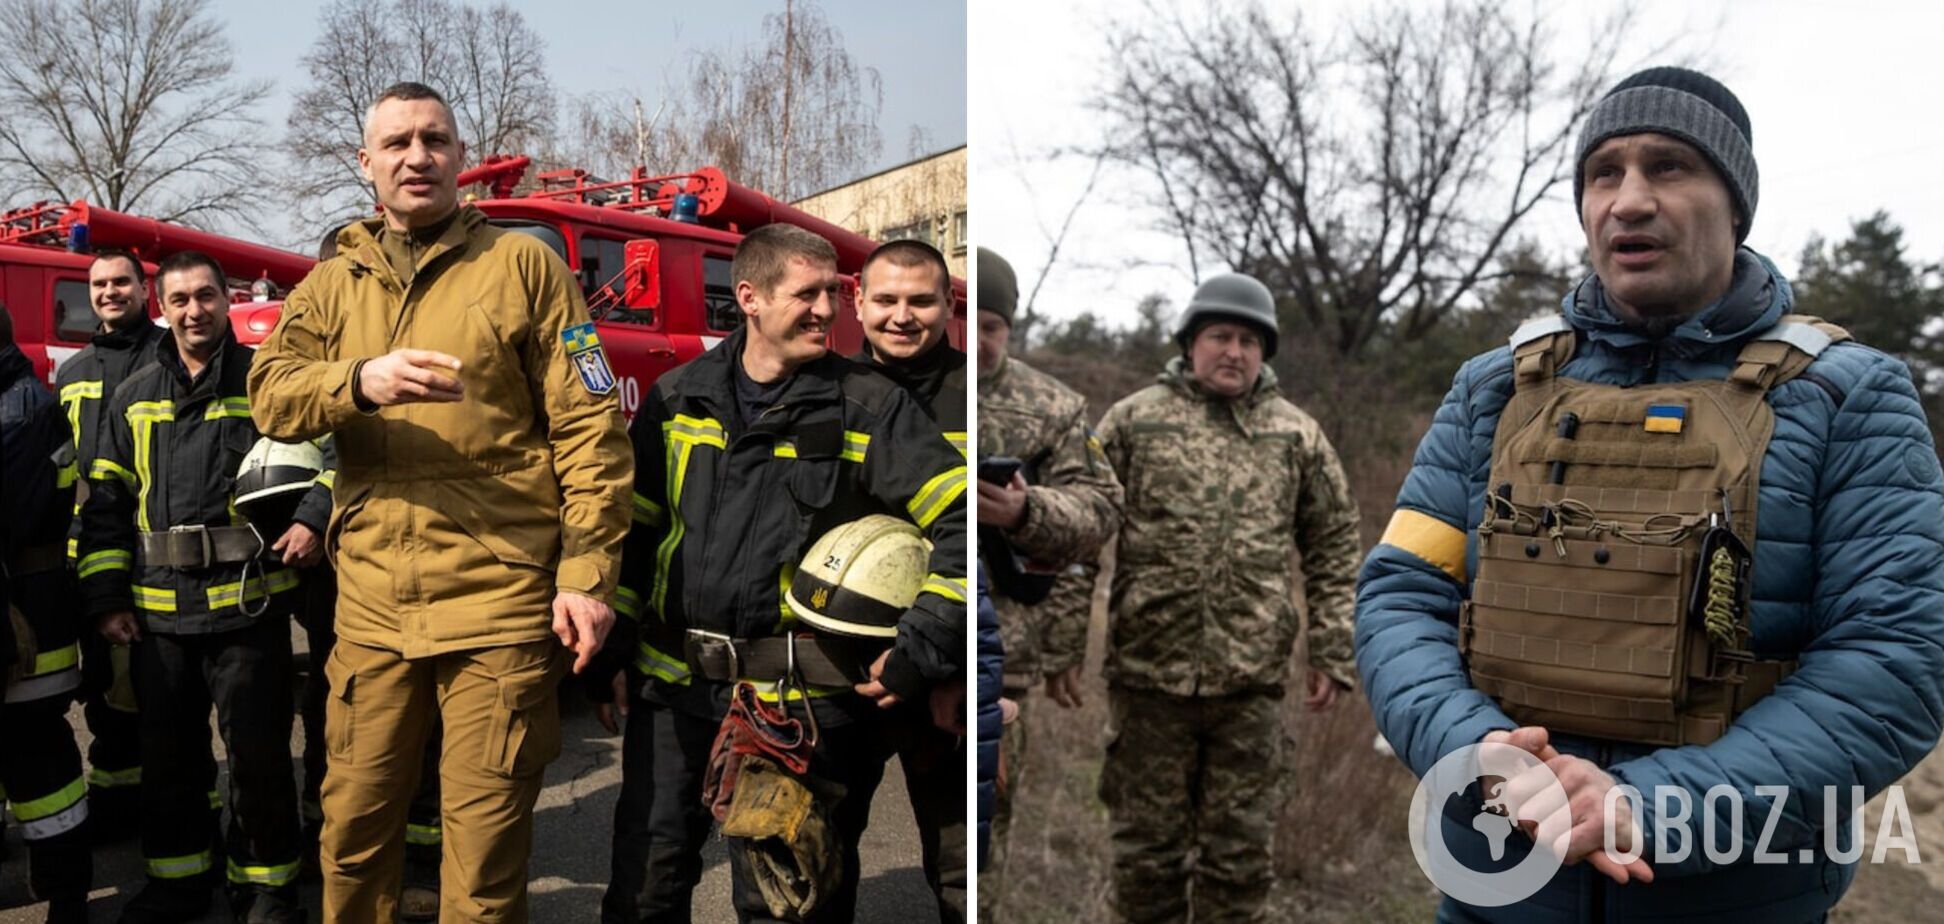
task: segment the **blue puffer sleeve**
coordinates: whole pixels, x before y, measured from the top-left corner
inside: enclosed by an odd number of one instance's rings
[[[978,802],[977,826],[981,869],[988,854],[990,819],[994,810],[1002,732],[1002,712],[1000,703],[1003,675],[1003,651],[997,613],[990,600],[981,564],[977,578],[978,634],[977,718]]]
[[[1442,756],[1482,738],[1487,731],[1516,727],[1489,697],[1473,688],[1459,654],[1457,624],[1472,552],[1466,511],[1480,503],[1473,495],[1473,472],[1489,462],[1489,440],[1502,400],[1493,403],[1479,384],[1509,374],[1509,351],[1501,350],[1469,361],[1460,371],[1417,450],[1389,527],[1362,567],[1356,599],[1355,636],[1357,666],[1379,730],[1413,772],[1421,776]],[[1486,462],[1478,460],[1480,432],[1485,437]]]
[[[1935,745],[1944,713],[1944,517],[1944,483],[1921,405],[1903,363],[1857,345],[1838,345],[1811,369],[1840,384],[1843,402],[1829,413],[1824,453],[1799,462],[1802,496],[1813,498],[1809,507],[1786,515],[1812,517],[1813,595],[1803,611],[1810,622],[1796,672],[1739,718],[1725,735],[1710,746],[1660,750],[1610,768],[1614,776],[1644,794],[1641,822],[1651,845],[1657,824],[1680,831],[1668,842],[1695,845],[1682,863],[1655,863],[1658,875],[1689,875],[1712,869],[1698,836],[1711,812],[1717,852],[1727,851],[1736,799],[1702,800],[1710,787],[1726,785],[1740,792],[1741,859],[1753,856],[1780,787],[1786,800],[1766,847],[1793,859],[1799,848],[1819,843],[1828,801],[1840,826],[1848,828],[1853,786],[1870,798],[1908,772]],[[1655,804],[1655,786],[1685,791],[1691,809],[1684,818],[1662,816]]]

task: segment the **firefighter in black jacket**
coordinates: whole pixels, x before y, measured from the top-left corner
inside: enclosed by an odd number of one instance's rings
[[[947,334],[953,306],[949,265],[940,251],[922,241],[897,239],[873,250],[860,270],[857,313],[867,343],[852,359],[899,382],[924,407],[947,439],[964,457],[967,431],[966,354],[950,345]],[[933,690],[929,715],[909,714],[892,729],[921,842],[926,878],[938,901],[942,921],[948,924],[965,921],[966,855],[965,759],[962,750],[965,676]]]
[[[89,303],[100,325],[89,345],[59,366],[55,388],[74,435],[79,464],[84,474],[95,456],[110,397],[127,377],[156,360],[156,342],[168,333],[150,320],[147,310],[148,294],[144,270],[138,258],[125,250],[99,249],[89,270]],[[88,747],[88,781],[93,815],[92,836],[99,841],[132,832],[139,815],[140,752],[138,723],[131,682],[127,676],[127,646],[110,646],[97,632],[81,632],[84,714],[92,739]],[[68,556],[73,562],[80,531],[80,517],[74,516],[69,533]],[[210,765],[208,783],[214,785],[214,765]]]
[[[875,512],[915,521],[934,544],[923,592],[898,621],[894,639],[874,645],[797,646],[797,666],[816,658],[820,674],[843,673],[857,681],[780,692],[798,717],[813,709],[818,734],[809,774],[845,787],[831,814],[844,858],[841,878],[809,920],[850,921],[856,895],[858,842],[892,745],[880,718],[902,701],[923,708],[933,688],[962,675],[965,637],[965,466],[920,406],[892,381],[827,351],[826,343],[841,287],[830,243],[800,228],[777,223],[752,231],[740,244],[732,269],[746,324],[717,347],[659,379],[630,427],[636,456],[635,525],[628,538],[615,610],[626,617],[607,649],[630,654],[647,687],[628,712],[621,801],[617,806],[613,879],[604,911],[609,921],[622,920],[616,904],[631,904],[647,863],[645,895],[677,893],[685,910],[709,819],[697,804],[708,750],[736,679],[758,680],[769,699],[779,696],[776,681],[784,635],[802,629],[784,597],[804,551],[829,529]],[[774,921],[742,844],[731,838],[733,899],[743,921]],[[635,909],[646,920],[675,906],[663,903]]]
[[[249,922],[302,920],[296,897],[300,839],[289,743],[292,709],[290,625],[298,576],[290,566],[314,563],[323,551],[317,532],[299,521],[273,539],[248,526],[236,512],[231,492],[239,465],[259,436],[250,416],[245,380],[253,354],[236,343],[229,326],[227,289],[221,268],[206,255],[185,251],[163,261],[156,273],[162,308],[173,335],[159,342],[157,363],[131,376],[114,394],[84,505],[78,574],[86,609],[109,641],[132,642],[133,677],[141,707],[143,846],[149,883],[124,912],[123,922],[188,921],[206,911],[212,880],[225,875],[238,917]],[[207,758],[209,709],[214,705],[229,757],[231,814],[225,868],[217,871],[201,772]]]
[[[0,663],[0,781],[29,850],[30,882],[36,896],[49,901],[49,922],[86,922],[86,897],[91,884],[91,858],[82,827],[90,810],[79,753],[64,714],[79,682],[77,633],[64,604],[71,594],[63,543],[76,480],[72,440],[54,398],[35,377],[30,363],[14,343],[11,316],[0,308],[0,475],[0,506],[10,523],[3,531],[9,647]]]

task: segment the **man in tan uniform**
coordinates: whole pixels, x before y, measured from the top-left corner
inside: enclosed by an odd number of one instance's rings
[[[458,207],[455,177],[464,155],[448,105],[429,87],[404,82],[384,91],[369,111],[360,162],[386,211],[338,234],[339,256],[320,264],[286,301],[278,328],[260,349],[249,381],[255,418],[264,433],[288,441],[335,432],[339,461],[334,514],[326,539],[339,574],[338,644],[330,660],[321,856],[328,921],[392,921],[400,884],[405,819],[432,719],[443,719],[441,921],[524,921],[533,808],[544,768],[561,745],[555,689],[571,648],[577,672],[598,649],[614,617],[609,606],[628,520],[633,461],[610,370],[573,277],[557,255],[536,239],[495,230],[476,209]]]

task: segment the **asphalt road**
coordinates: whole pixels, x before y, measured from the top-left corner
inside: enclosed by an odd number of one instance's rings
[[[597,921],[600,901],[608,880],[610,822],[620,785],[620,738],[608,736],[582,697],[566,694],[562,756],[547,769],[546,784],[536,807],[536,834],[530,870],[531,913],[535,923]],[[939,920],[920,868],[920,848],[898,764],[892,761],[873,804],[872,821],[860,848],[863,867],[856,921],[860,924],[904,924]],[[144,881],[138,842],[131,839],[96,849],[91,917],[109,923]],[[6,860],[0,862],[0,924],[40,924],[46,905],[28,904],[26,855],[16,826],[9,823],[5,839]],[[694,920],[700,924],[733,923],[727,859],[720,839],[712,834],[704,853],[705,871],[694,898]],[[313,921],[320,921],[318,886],[309,882],[302,890]],[[84,752],[88,738],[78,705],[68,715]],[[293,755],[301,751],[301,728],[293,721]],[[205,917],[210,923],[230,920],[226,912]],[[302,649],[303,633],[296,632],[297,645]]]

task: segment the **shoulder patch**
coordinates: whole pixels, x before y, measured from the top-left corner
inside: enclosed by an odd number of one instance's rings
[[[562,338],[567,353],[585,389],[594,395],[606,395],[612,392],[616,385],[616,380],[607,360],[594,323],[589,322],[563,330]]]

